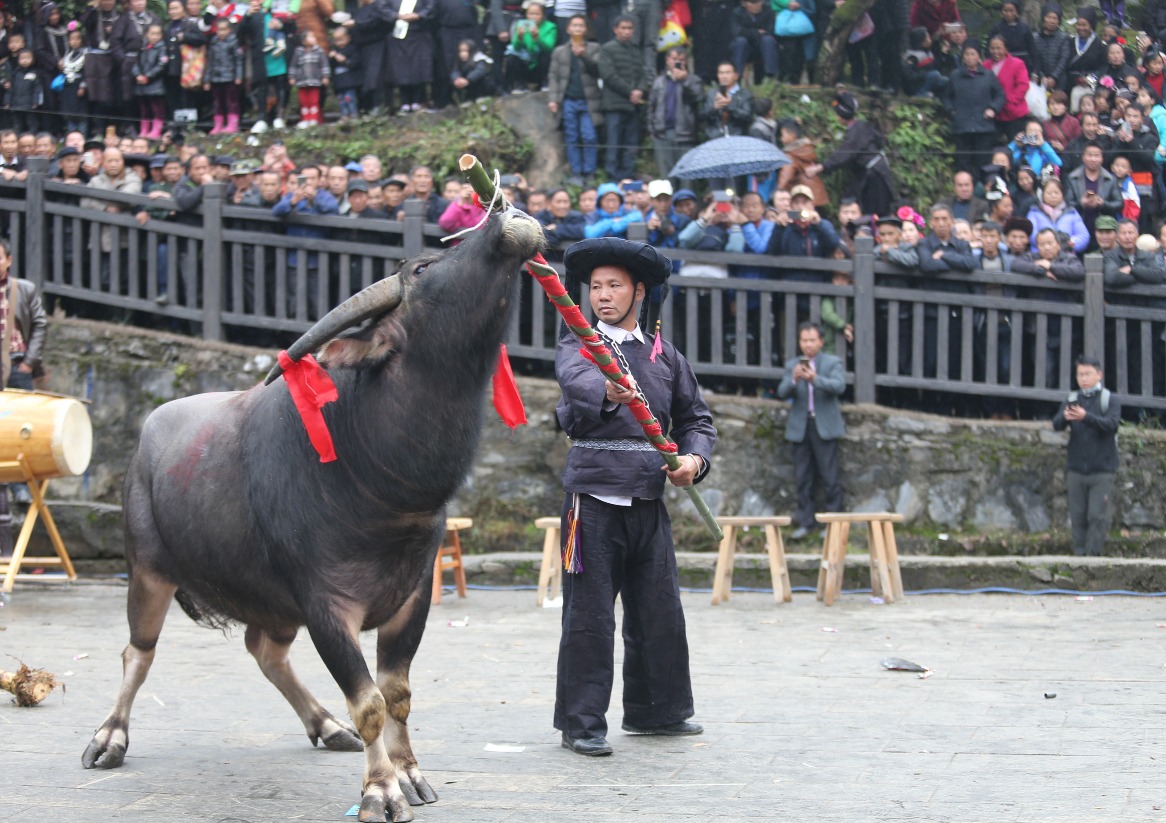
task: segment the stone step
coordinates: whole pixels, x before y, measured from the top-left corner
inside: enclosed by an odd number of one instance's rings
[[[1045,556],[966,557],[900,556],[900,565],[905,589],[912,590],[945,588],[964,589],[995,587],[1035,590],[1051,588],[1086,591],[1125,590],[1139,592],[1166,592],[1166,559],[1152,558]],[[463,556],[467,580],[472,585],[516,585],[537,583],[541,557],[538,553],[515,552]],[[677,552],[681,586],[711,589],[716,556],[708,553]],[[733,581],[734,587],[769,589],[770,581],[767,556],[737,553]],[[787,554],[787,565],[793,586],[816,586],[820,555],[804,553]],[[868,556],[848,552],[844,588],[869,587]]]

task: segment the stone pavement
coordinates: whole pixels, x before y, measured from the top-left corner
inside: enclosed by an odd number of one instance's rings
[[[705,593],[685,595],[700,738],[638,739],[621,734],[618,691],[610,718],[615,756],[591,761],[562,749],[551,725],[559,612],[534,608],[534,593],[472,590],[465,601],[448,594],[431,612],[428,631],[413,667],[412,737],[423,770],[442,799],[415,812],[420,823],[679,821],[1137,821],[1166,819],[1166,711],[1166,601],[1146,597],[916,596],[888,607],[852,593],[828,609],[803,592],[781,607],[764,594],[735,594],[728,604],[712,608]],[[83,771],[79,755],[114,701],[126,633],[123,585],[82,583],[65,588],[22,584],[0,613],[0,668],[14,668],[13,656],[63,676],[69,689],[33,709],[19,709],[0,696],[0,821],[171,821],[340,821],[359,796],[361,756],[311,749],[294,714],[245,653],[240,631],[231,638],[195,626],[174,606],[150,677],[137,697],[126,767],[110,772]],[[332,712],[344,712],[342,699],[304,636],[292,653],[303,680]],[[879,668],[886,655],[908,658],[935,670],[929,679]],[[515,752],[486,751],[488,743],[523,747]]]

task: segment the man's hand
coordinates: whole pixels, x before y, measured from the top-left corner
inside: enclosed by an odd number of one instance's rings
[[[31,373],[33,370],[31,366],[25,362],[22,361],[17,367],[16,370],[22,373]]]
[[[1048,90],[1053,90],[1056,85],[1056,79],[1052,77],[1045,77],[1043,81],[1044,86]]]
[[[808,177],[813,178],[819,175],[823,170],[823,165],[819,163],[815,163],[805,167],[804,174]]]
[[[614,403],[626,405],[636,399],[638,388],[633,378],[629,375],[627,379],[633,390],[629,391],[621,386],[609,380],[605,380],[605,389],[607,401]]]
[[[135,214],[135,219],[140,225],[145,226],[149,219],[149,215],[144,211],[140,211]]]
[[[1128,275],[1132,274],[1132,268],[1130,265],[1126,265],[1119,268],[1119,272]]]
[[[983,115],[984,119],[993,120],[996,116],[995,110],[991,108],[984,109]]]
[[[714,96],[713,107],[719,111],[727,107],[731,102],[731,97],[718,91]]]
[[[812,383],[816,377],[816,372],[812,365],[803,364],[799,363],[794,369],[793,374],[796,383],[799,380]]]
[[[1065,406],[1064,417],[1068,422],[1079,422],[1084,420],[1086,416],[1086,412],[1080,405],[1074,404]]]
[[[558,113],[559,107],[558,103],[552,100],[548,102],[547,106],[549,111],[552,113]],[[459,78],[454,81],[454,85],[459,88],[463,87],[466,83],[463,78]],[[459,86],[457,85],[460,80],[463,85]]]
[[[644,102],[644,92],[640,89],[633,89],[629,97],[631,103],[638,106]]]
[[[666,464],[662,469],[666,473],[670,482],[677,487],[687,487],[693,485],[694,480],[701,470],[702,459],[694,454],[686,454],[678,457],[680,464],[678,468],[674,470],[669,469]]]
[[[933,259],[937,260],[942,258],[944,254],[944,249],[937,249],[932,255]]]
[[[843,330],[843,334],[845,338],[849,344],[853,344],[854,340],[854,328],[852,324],[847,324]]]

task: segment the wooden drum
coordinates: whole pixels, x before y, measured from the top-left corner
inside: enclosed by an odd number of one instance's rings
[[[36,479],[79,475],[87,469],[91,458],[93,435],[89,415],[83,403],[71,397],[8,389],[0,392],[0,483],[23,482],[25,478],[19,466],[5,466],[16,461],[22,453]]]

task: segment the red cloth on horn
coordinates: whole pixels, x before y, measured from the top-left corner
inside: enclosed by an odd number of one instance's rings
[[[312,445],[320,456],[320,462],[324,463],[336,461],[337,457],[332,439],[321,410],[324,404],[338,400],[338,392],[330,377],[310,354],[298,362],[292,361],[286,351],[282,351],[277,358],[289,391]]]
[[[503,422],[513,430],[519,425],[527,423],[524,405],[519,393],[508,356],[506,347],[504,343],[500,347],[498,362],[493,378],[493,405]]]

